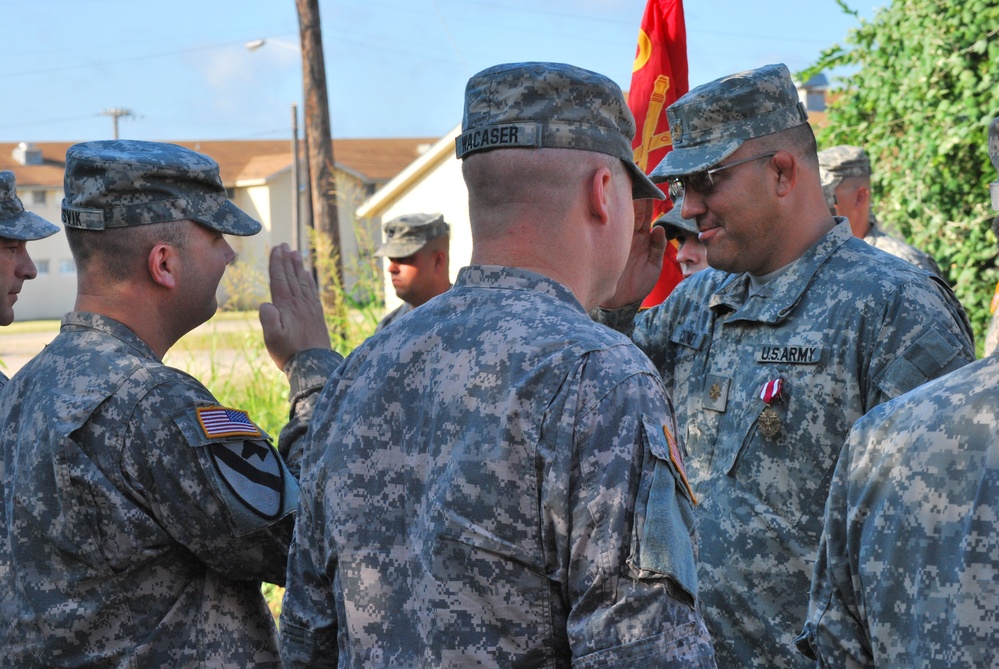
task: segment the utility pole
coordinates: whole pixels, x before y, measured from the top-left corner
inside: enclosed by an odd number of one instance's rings
[[[343,275],[340,232],[339,228],[332,138],[318,0],[295,0],[298,13],[302,54],[305,134],[308,158],[312,205],[316,231],[329,239],[336,257],[335,270],[339,285],[343,286]],[[324,296],[329,287],[321,286]]]
[[[134,117],[132,110],[121,108],[109,108],[101,112],[102,115],[111,116],[113,120],[113,140],[119,140],[119,132],[118,119],[121,117]]]

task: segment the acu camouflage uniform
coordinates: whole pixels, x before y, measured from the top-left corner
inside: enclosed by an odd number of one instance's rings
[[[570,667],[580,667],[712,667],[709,638],[693,602],[696,591],[691,500],[677,459],[673,420],[657,373],[625,337],[592,323],[568,289],[537,274],[510,268],[473,266],[462,269],[452,290],[420,307],[423,317],[404,319],[358,348],[330,380],[317,405],[309,451],[319,456],[318,466],[307,468],[281,621],[282,651],[288,667],[474,667]]]
[[[0,397],[0,481],[3,487],[0,544],[0,640],[4,667],[280,667],[276,629],[260,590],[261,580],[282,584],[298,495],[297,476],[305,427],[319,390],[339,358],[330,351],[304,351],[289,362],[294,418],[283,433],[279,456],[265,435],[240,411],[217,412],[218,402],[194,377],[164,365],[136,334],[110,317],[73,311],[64,318],[59,336],[13,378]],[[150,160],[165,163],[149,171],[180,167],[166,188],[190,195],[192,175],[183,173],[211,159],[189,152],[178,156],[166,145],[124,142],[107,149],[123,161],[148,149]],[[73,176],[91,145],[71,147],[67,159],[67,201],[78,185]],[[221,430],[209,428],[210,421],[224,417],[233,422]],[[228,223],[240,227],[246,221],[233,213]],[[148,183],[166,182],[156,174]],[[107,156],[100,144],[93,152]]]
[[[949,288],[921,271],[854,238],[846,219],[838,218],[836,226],[781,274],[751,293],[749,276],[708,269],[683,280],[664,303],[633,318],[637,307],[598,314],[608,324],[630,334],[660,372],[667,390],[675,400],[680,438],[690,451],[688,470],[698,499],[699,577],[702,606],[721,666],[766,668],[807,666],[794,646],[794,636],[806,614],[808,590],[830,477],[851,424],[873,407],[974,359],[970,328],[965,315]],[[729,86],[753,102],[774,79],[782,80],[782,92],[765,94],[768,101],[786,99],[788,117],[782,122],[776,110],[747,105],[750,114],[769,112],[765,123],[795,123],[797,97],[786,69],[773,65],[699,87],[669,108],[670,126],[704,137],[702,108]],[[684,145],[674,137],[676,145],[651,176],[678,174],[703,169],[720,154],[713,144],[702,163],[679,149]],[[781,378],[783,391],[768,404],[760,397],[764,385]],[[722,108],[721,120],[734,112]]]
[[[16,192],[15,174],[10,171],[0,171],[0,238],[22,241],[30,241],[48,237],[59,231],[58,226],[52,224],[33,213],[25,210],[21,201]],[[8,378],[4,373],[0,371],[0,390],[6,385]]]
[[[993,355],[877,408],[856,423],[835,471],[825,512],[823,535],[812,584],[808,620],[799,641],[801,650],[823,667],[921,667],[945,669],[973,669],[999,666],[999,442],[999,357]],[[999,119],[994,119],[989,130],[989,155],[999,170]],[[999,211],[999,182],[992,183],[993,207]]]
[[[317,406],[308,450],[319,462],[307,468],[281,621],[282,653],[288,667],[714,667],[711,643],[697,608],[691,500],[671,411],[656,371],[625,337],[593,323],[567,287],[533,272],[510,267],[473,266],[462,269],[453,288],[420,307],[422,318],[403,318],[355,350],[326,386]],[[458,139],[458,155],[504,143],[606,151],[629,163],[634,125],[618,87],[604,77],[566,65],[529,63],[493,67],[470,79],[466,94],[465,141]],[[663,196],[643,175],[633,180],[637,197]]]

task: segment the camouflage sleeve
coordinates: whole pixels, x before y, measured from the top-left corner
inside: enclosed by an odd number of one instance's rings
[[[122,474],[131,494],[139,497],[163,529],[205,563],[228,578],[284,583],[286,560],[298,498],[298,485],[267,437],[243,411],[221,408],[208,392],[185,383],[164,383],[157,385],[135,405],[127,421],[121,465]]]
[[[812,579],[807,621],[796,643],[800,651],[824,669],[874,667],[869,638],[861,621],[863,605],[856,597],[860,575],[856,573],[851,563],[847,538],[849,479],[853,455],[857,446],[857,436],[854,432],[842,453],[834,473],[825,509],[824,528],[818,551]]]
[[[604,388],[607,366],[589,361],[570,385],[578,391],[577,397],[566,396],[565,409],[550,414],[558,426],[546,425],[542,432],[556,430],[565,444],[555,444],[542,492],[547,545],[552,546],[553,579],[563,584],[566,602],[568,640],[576,667],[633,667],[638,659],[656,657],[656,667],[714,667],[712,646],[696,604],[692,500],[683,470],[679,446],[674,443],[675,425],[661,384],[652,370],[631,375],[611,388]]]
[[[949,288],[935,278],[901,284],[884,306],[880,322],[870,335],[872,340],[866,348],[871,351],[869,372],[871,376],[864,408],[865,412],[887,400],[908,392],[926,382],[962,367],[975,359],[973,336],[966,314]]]
[[[319,394],[328,379],[343,361],[343,357],[334,351],[323,349],[309,349],[295,354],[287,364],[284,370],[290,382],[290,412],[289,421],[281,431],[278,441],[278,449],[293,476],[299,479],[304,451],[304,439]]]
[[[287,589],[283,600],[279,626],[281,639],[280,647],[283,665],[287,669],[336,668],[338,661],[338,641],[337,607],[333,585],[327,575],[335,573],[336,563],[326,564],[321,530],[323,521],[316,518],[316,514],[322,512],[321,496],[309,494],[302,497],[298,511],[298,519],[288,561]],[[307,490],[313,490],[307,479],[303,483]]]

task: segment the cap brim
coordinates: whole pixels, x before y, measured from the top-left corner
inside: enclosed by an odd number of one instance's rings
[[[230,201],[226,201],[224,205],[215,211],[211,216],[194,218],[195,222],[225,234],[240,236],[249,236],[259,233],[262,228],[261,223],[251,217],[241,210]]]
[[[674,176],[682,176],[705,170],[714,166],[736,151],[743,144],[744,140],[735,140],[725,143],[712,143],[689,148],[675,148],[667,153],[660,163],[653,170],[649,176],[654,183],[660,183]]]
[[[55,225],[35,214],[28,211],[24,211],[14,218],[0,222],[0,237],[21,241],[30,241],[45,238],[55,234],[60,230],[59,226]]]
[[[624,164],[632,172],[633,194],[633,199],[637,200],[644,199],[665,200],[666,196],[655,184],[633,161],[623,160]]]
[[[404,258],[414,254],[426,245],[423,243],[407,243],[389,242],[378,248],[373,255],[376,257],[399,258]]]

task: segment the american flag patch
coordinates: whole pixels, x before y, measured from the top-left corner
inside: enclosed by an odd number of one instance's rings
[[[667,427],[663,424],[663,432],[669,447],[670,458],[675,468],[679,474],[694,506],[698,503],[688,479],[683,460],[679,447],[675,439]]]
[[[235,436],[258,437],[262,436],[260,431],[249,418],[248,414],[244,411],[222,407],[205,407],[197,409],[197,417],[206,437],[213,438]]]

